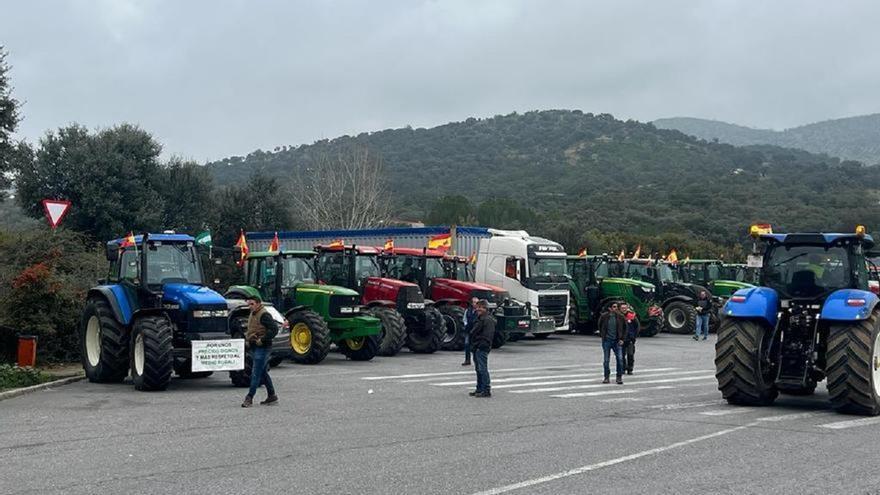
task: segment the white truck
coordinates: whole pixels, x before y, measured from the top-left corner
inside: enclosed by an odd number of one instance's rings
[[[475,273],[476,281],[498,286],[507,290],[513,299],[526,303],[531,311],[532,319],[529,331],[539,338],[545,337],[554,331],[568,331],[569,288],[566,266],[566,254],[563,246],[551,240],[530,236],[526,231],[511,231],[487,229],[490,236],[479,239]]]

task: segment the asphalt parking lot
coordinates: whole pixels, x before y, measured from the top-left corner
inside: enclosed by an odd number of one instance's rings
[[[774,406],[763,408],[731,407],[720,398],[713,375],[714,341],[695,342],[687,336],[663,335],[639,340],[635,374],[626,377],[624,385],[601,385],[601,351],[597,337],[565,335],[510,344],[490,354],[493,398],[469,398],[474,380],[473,369],[460,367],[461,353],[403,354],[370,362],[349,362],[336,352],[318,366],[284,365],[271,371],[282,403],[272,407],[239,408],[245,390],[232,388],[224,373],[200,380],[175,380],[166,392],[142,394],[129,385],[105,385],[80,382],[0,402],[0,493],[175,493],[456,494],[667,493],[880,493],[880,473],[875,445],[880,438],[880,419],[840,415],[830,410],[823,385],[812,398],[781,396]]]

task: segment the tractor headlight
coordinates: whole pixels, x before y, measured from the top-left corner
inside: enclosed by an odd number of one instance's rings
[[[228,310],[194,310],[192,314],[194,318],[201,318],[220,317],[224,318],[228,316]]]
[[[349,307],[340,307],[339,309],[340,313],[345,314],[351,314],[353,313],[355,308]]]

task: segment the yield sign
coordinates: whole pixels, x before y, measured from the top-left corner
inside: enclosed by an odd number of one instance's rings
[[[55,229],[68,211],[71,205],[70,201],[64,200],[60,200],[44,199],[42,202],[46,216],[52,228]]]

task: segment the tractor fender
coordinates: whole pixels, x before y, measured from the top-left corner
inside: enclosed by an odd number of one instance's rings
[[[763,320],[772,327],[775,327],[778,319],[779,297],[775,290],[765,287],[753,287],[755,288],[741,289],[736,291],[730,299],[726,302],[722,309],[722,314],[727,318],[738,318],[759,319]],[[746,298],[740,301],[740,297]]]
[[[854,289],[839,289],[831,294],[825,301],[820,314],[820,320],[854,321],[867,319],[871,314],[880,300],[877,295],[869,291]],[[856,305],[850,305],[848,301],[855,303]]]
[[[227,299],[231,299],[244,300],[248,295],[244,288],[246,286],[231,286],[222,296]]]
[[[438,300],[434,301],[434,305],[437,307],[450,306],[454,306],[465,307],[466,303],[462,301],[456,299],[450,298],[445,298]]]
[[[139,309],[135,311],[131,318],[132,323],[135,320],[148,316],[161,316],[168,320],[174,326],[173,322],[166,312],[163,308],[145,308],[143,309]]]
[[[436,306],[435,300],[427,299],[428,298],[424,299],[425,306],[426,308]]]
[[[665,310],[666,306],[673,302],[693,302],[694,298],[684,295],[678,295],[670,297],[662,302],[661,307]]]
[[[619,302],[617,303],[625,302],[624,298],[620,297],[607,297],[600,300],[599,306],[598,306],[600,310],[607,304],[613,302]]]
[[[134,311],[121,285],[105,285],[93,288],[88,291],[88,298],[102,298],[108,302],[114,314],[116,320],[126,326],[132,321]]]
[[[311,309],[311,306],[307,305],[297,305],[285,312],[285,318],[287,318],[294,313],[301,312],[299,311],[307,310]]]
[[[396,303],[392,301],[388,300],[377,300],[379,299],[368,302],[365,306],[368,308],[379,307],[388,307],[396,310]]]

